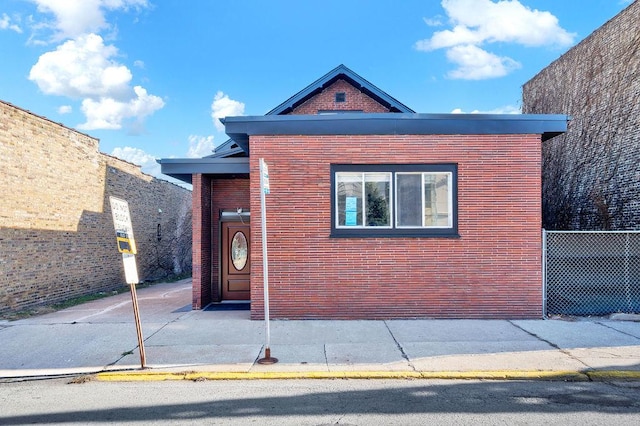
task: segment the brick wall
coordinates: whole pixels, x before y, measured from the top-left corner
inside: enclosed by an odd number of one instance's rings
[[[640,10],[640,1],[635,1],[616,16],[543,70],[523,86],[523,113],[559,113],[571,115],[572,120],[566,133],[545,143],[543,149],[543,198],[545,226],[549,229],[580,229],[584,230],[615,229],[640,229],[640,138]]]
[[[249,179],[213,179],[209,176],[198,174],[193,176],[193,189],[194,247],[192,280],[193,284],[193,296],[192,309],[201,309],[211,302],[220,300],[220,272],[219,268],[220,232],[220,215],[223,210],[235,210],[240,207],[245,211],[250,211],[249,198]]]
[[[540,189],[541,145],[539,135],[467,136],[251,136],[251,176],[259,176],[258,158],[263,157],[269,166],[271,194],[266,197],[269,250],[270,313],[273,318],[319,318],[358,319],[431,317],[456,318],[541,318],[541,236]],[[394,163],[458,163],[458,220],[460,238],[330,238],[331,222],[330,163],[358,163],[365,164],[388,163],[392,159]],[[252,319],[262,318],[263,308],[259,178],[251,179],[252,239]]]
[[[317,114],[319,110],[352,111],[361,111],[375,113],[381,113],[390,112],[387,108],[377,102],[350,84],[343,80],[338,80],[318,94],[294,109],[290,114]],[[345,93],[345,102],[335,102],[335,94],[339,92]]]
[[[121,255],[117,252],[109,202],[110,195],[122,198],[129,202],[138,251],[137,260],[140,279],[145,280],[161,277],[172,271],[191,270],[191,192],[175,185],[141,173],[140,167],[99,152],[99,140],[6,103],[0,102],[0,157],[2,178],[0,186],[0,313],[23,310],[44,304],[57,303],[72,297],[116,289],[124,284],[124,276]],[[157,239],[157,224],[161,224],[161,241]]]
[[[206,305],[211,300],[211,249],[212,245],[211,236],[211,178],[205,175],[195,173],[192,177],[193,192],[192,197],[193,225],[193,249],[192,284],[193,293],[192,296],[192,305],[193,309],[200,309]]]
[[[212,301],[218,301],[221,297],[219,261],[220,252],[220,215],[223,210],[235,210],[240,207],[245,211],[250,211],[249,194],[249,179],[217,179],[213,181],[212,190],[213,205],[211,229],[214,241],[219,242],[213,245],[211,258],[212,268],[211,286],[212,290]]]

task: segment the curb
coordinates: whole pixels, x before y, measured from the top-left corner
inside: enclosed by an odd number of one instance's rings
[[[589,372],[571,371],[536,371],[496,370],[494,371],[452,371],[430,372],[398,371],[347,371],[329,372],[317,371],[295,372],[155,372],[148,371],[108,372],[98,373],[92,376],[99,381],[123,382],[146,381],[165,381],[188,380],[192,381],[209,380],[268,380],[307,379],[410,379],[491,380],[519,380],[576,381],[629,380],[640,380],[640,371],[593,371]]]
[[[592,370],[584,373],[589,377],[590,380],[595,381],[618,380],[640,380],[640,371],[632,370]]]

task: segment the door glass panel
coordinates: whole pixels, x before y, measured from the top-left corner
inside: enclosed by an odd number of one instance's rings
[[[237,271],[241,271],[246,265],[248,256],[248,247],[247,240],[243,232],[237,231],[233,237],[231,244],[231,257],[233,265]]]

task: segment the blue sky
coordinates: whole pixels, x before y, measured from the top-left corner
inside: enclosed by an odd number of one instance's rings
[[[472,112],[519,113],[522,84],[627,6],[632,0],[347,0],[315,2],[299,0],[187,0],[2,0],[0,7],[0,99],[100,139],[100,150],[140,165],[150,174],[159,175],[156,158],[205,156],[227,139],[216,117],[231,115],[262,115],[341,63],[416,111],[427,113]]]

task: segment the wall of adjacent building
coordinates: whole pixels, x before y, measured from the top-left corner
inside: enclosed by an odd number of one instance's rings
[[[121,256],[117,249],[108,196],[115,196],[128,201],[138,250],[137,261],[140,280],[152,280],[174,273],[191,272],[191,191],[142,173],[138,166],[99,152],[99,140],[7,103],[0,102],[0,171],[0,313],[24,310],[41,305],[57,303],[77,296],[114,290],[125,284]]]
[[[546,229],[615,230],[640,229],[640,90],[640,1],[635,1],[616,16],[544,69],[523,86],[523,113],[559,113],[571,115],[572,119],[566,133],[543,144],[543,195],[544,221]]]

